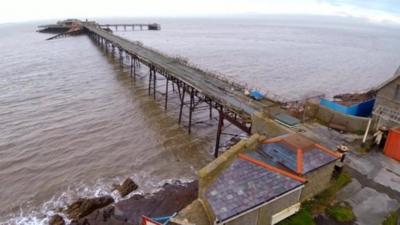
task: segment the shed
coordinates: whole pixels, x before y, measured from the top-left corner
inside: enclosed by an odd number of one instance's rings
[[[377,93],[376,100],[373,113],[374,114],[375,126],[377,130],[380,126],[385,126],[389,128],[392,128],[400,126],[400,66],[393,76],[385,82],[376,88]]]
[[[400,161],[400,127],[396,128],[389,131],[389,134],[386,142],[384,151],[385,155],[386,155],[392,158]]]

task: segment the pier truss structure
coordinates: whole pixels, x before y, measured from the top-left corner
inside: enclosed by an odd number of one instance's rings
[[[179,103],[179,115],[178,123],[181,124],[184,110],[188,110],[188,133],[192,133],[193,113],[198,110],[208,110],[210,119],[212,118],[212,113],[214,108],[219,114],[215,148],[213,156],[218,157],[220,146],[220,141],[224,126],[224,121],[227,121],[246,133],[250,135],[252,127],[252,121],[251,117],[254,112],[264,110],[269,107],[276,106],[274,102],[266,100],[262,102],[254,100],[245,95],[244,87],[238,84],[222,78],[209,72],[204,71],[188,64],[179,59],[168,56],[157,51],[144,46],[137,42],[130,41],[119,36],[113,34],[100,25],[92,22],[88,23],[82,22],[82,29],[98,46],[118,59],[121,65],[128,64],[130,77],[135,81],[138,75],[137,70],[142,64],[148,68],[148,93],[155,99],[159,98],[157,92],[161,87],[157,86],[157,82],[161,76],[165,81],[165,85],[160,96],[164,102],[164,107],[166,111],[168,108],[168,104],[170,89],[178,93]]]

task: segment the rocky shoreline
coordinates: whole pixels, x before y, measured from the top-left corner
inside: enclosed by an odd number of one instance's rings
[[[60,209],[63,213],[71,222],[67,224],[61,215],[55,214],[49,221],[49,225],[135,225],[140,223],[141,216],[154,217],[158,217],[170,215],[182,209],[196,199],[198,194],[198,181],[184,183],[177,181],[171,184],[167,183],[162,186],[161,190],[155,193],[141,195],[136,194],[129,198],[115,203],[111,196],[105,196],[94,198],[83,198],[79,199],[64,209]],[[139,187],[131,179],[127,179],[120,185],[114,185],[113,189],[118,191],[122,197],[126,196]]]

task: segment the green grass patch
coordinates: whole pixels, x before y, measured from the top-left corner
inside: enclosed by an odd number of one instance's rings
[[[277,224],[278,225],[316,225],[316,224],[310,211],[304,208],[302,208],[299,212],[284,220]]]
[[[316,214],[324,212],[325,208],[329,206],[330,202],[335,199],[336,193],[349,183],[350,183],[352,178],[351,177],[348,173],[344,172],[342,172],[335,178],[331,181],[331,185],[326,189],[320,193],[315,196],[313,200],[306,202],[308,203],[312,213]]]
[[[358,147],[354,150],[357,150],[355,151],[361,154],[364,154],[368,152],[370,150],[366,147],[360,147],[362,146]]]
[[[398,214],[395,212],[392,213],[386,217],[382,224],[383,225],[397,225],[398,223]]]
[[[355,217],[352,210],[351,206],[347,205],[349,204],[341,203],[336,203],[336,204],[327,208],[326,209],[326,214],[333,219],[338,222],[349,222],[354,221]]]
[[[318,214],[325,212],[325,208],[329,207],[330,202],[335,199],[336,193],[346,185],[351,182],[351,176],[345,172],[341,172],[336,178],[332,179],[330,186],[325,190],[316,196],[311,200],[306,201],[302,203],[300,211],[294,215],[278,223],[278,225],[314,225],[316,224],[312,216]]]

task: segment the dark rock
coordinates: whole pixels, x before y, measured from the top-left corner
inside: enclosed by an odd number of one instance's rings
[[[65,225],[65,221],[64,221],[63,217],[59,216],[61,215],[55,214],[57,215],[52,216],[49,221],[49,225]]]
[[[65,212],[67,215],[69,219],[79,219],[84,217],[96,210],[104,207],[114,202],[114,199],[110,196],[106,196],[102,197],[94,198],[89,199],[81,198],[69,206],[68,207]]]
[[[159,192],[142,195],[134,195],[128,199],[119,202],[101,209],[97,210],[84,218],[78,220],[78,223],[73,225],[125,225],[140,224],[140,219],[142,215],[150,215],[156,217],[170,215],[181,210],[197,198],[198,190],[198,182],[185,183],[177,182],[176,183],[163,185],[161,190]]]
[[[53,210],[57,213],[62,213],[64,209],[61,207],[59,207]]]
[[[68,225],[79,225],[79,222],[75,220],[72,220],[70,224]]]
[[[115,188],[120,193],[121,197],[125,197],[126,196],[133,191],[137,190],[138,186],[132,179],[128,178],[121,184],[123,185],[116,185]]]

